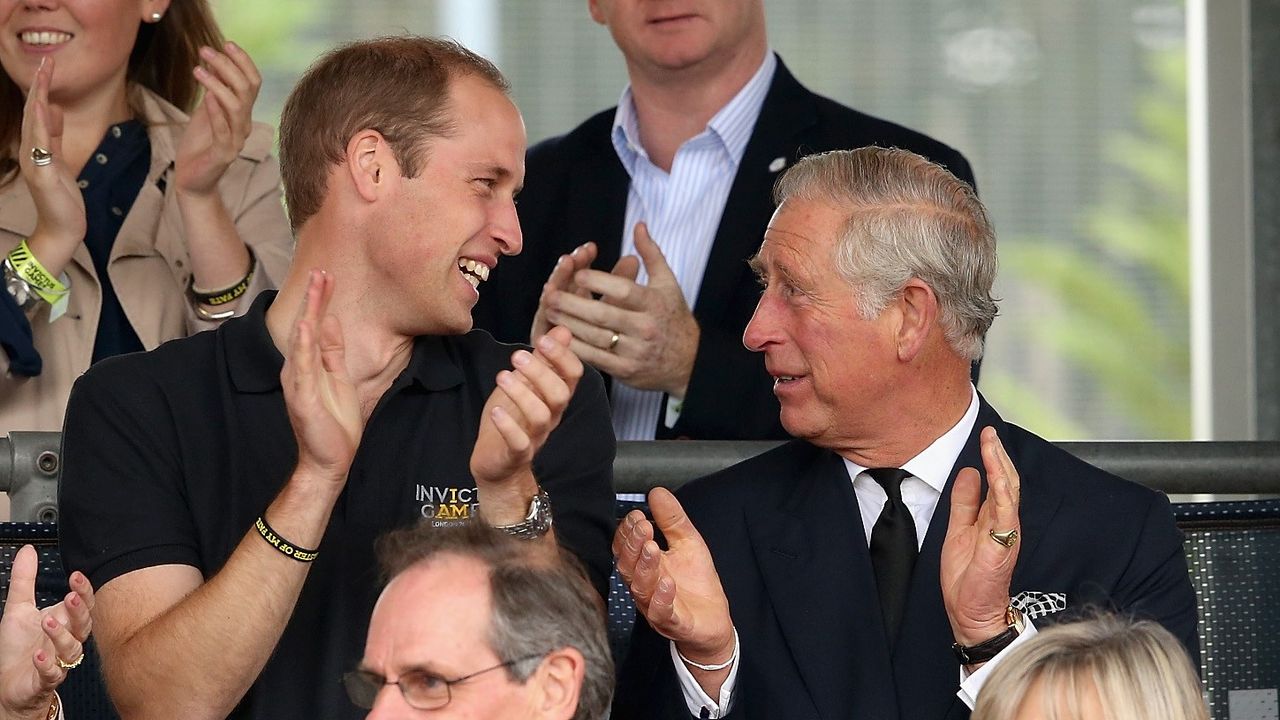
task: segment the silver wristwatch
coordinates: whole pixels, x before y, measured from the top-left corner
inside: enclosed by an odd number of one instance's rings
[[[520,539],[529,540],[540,538],[551,529],[553,522],[549,497],[545,491],[540,489],[530,503],[528,513],[523,521],[512,525],[496,526],[497,529]]]
[[[31,311],[42,299],[17,272],[9,258],[5,256],[1,262],[5,289],[13,298],[24,313]]]

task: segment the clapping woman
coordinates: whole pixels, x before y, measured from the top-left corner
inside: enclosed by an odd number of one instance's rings
[[[232,43],[224,43],[204,0],[0,0],[0,243],[5,291],[0,294],[0,430],[59,430],[71,383],[92,363],[117,354],[150,349],[167,340],[210,328],[246,309],[254,296],[283,276],[293,245],[279,197],[279,167],[271,155],[271,130],[250,121],[261,79],[249,55]]]

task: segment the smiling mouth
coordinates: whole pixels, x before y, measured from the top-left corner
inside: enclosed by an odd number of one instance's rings
[[[39,46],[49,46],[62,44],[70,41],[73,36],[68,33],[57,31],[27,31],[19,34],[19,39],[23,42],[27,44]]]
[[[486,265],[480,262],[466,258],[460,258],[458,261],[458,266],[464,278],[471,283],[472,287],[478,290],[479,284],[487,280],[491,269]]]
[[[799,376],[776,376],[774,380],[774,385],[775,387],[793,382],[799,379]]]

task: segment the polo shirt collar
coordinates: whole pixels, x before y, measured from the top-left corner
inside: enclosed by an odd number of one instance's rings
[[[460,385],[464,382],[464,376],[456,356],[451,347],[453,338],[442,336],[420,336],[415,339],[413,352],[409,364],[401,377],[409,380],[427,391],[439,391]]]
[[[225,353],[230,380],[237,391],[247,393],[261,393],[277,391],[281,388],[280,379],[284,358],[276,347],[266,325],[266,312],[278,292],[272,290],[261,293],[242,317],[229,320],[219,328]],[[430,391],[444,390],[462,384],[465,378],[451,347],[451,339],[439,336],[421,336],[415,339],[413,351],[408,366],[398,379],[392,384],[393,388],[409,383]]]

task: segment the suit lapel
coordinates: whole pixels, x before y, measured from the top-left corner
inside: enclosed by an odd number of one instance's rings
[[[936,720],[944,717],[960,701],[955,694],[959,687],[960,668],[950,648],[953,636],[942,599],[940,579],[940,553],[949,524],[950,499],[955,476],[964,467],[982,468],[978,439],[981,428],[991,423],[983,413],[991,409],[981,402],[975,426],[952,469],[933,515],[914,572],[902,631],[894,661],[894,674],[903,717]]]
[[[583,133],[589,145],[577,159],[569,175],[570,186],[566,195],[572,200],[564,219],[566,236],[572,240],[566,252],[588,241],[595,242],[600,250],[593,267],[609,271],[619,258],[630,179],[617,156],[611,141],[612,111],[598,115],[600,126]]]
[[[561,252],[568,252],[588,241],[595,242],[599,252],[592,267],[606,271],[611,270],[620,257],[621,243],[630,179],[612,145],[611,134],[613,112],[605,112],[596,117],[600,127],[584,129],[587,146],[584,152],[577,156],[569,176],[567,195],[570,199],[564,219],[566,245],[561,247]],[[612,375],[602,373],[607,391],[611,391]]]
[[[887,647],[869,558],[852,484],[838,455],[820,450],[809,464],[796,468],[791,495],[778,507],[757,507],[748,518],[753,551],[771,601],[784,642],[815,707],[823,718],[896,718]]]
[[[796,160],[799,134],[817,123],[814,99],[778,59],[776,71],[732,186],[717,231],[694,309],[695,316],[700,323],[713,322],[728,312],[735,285],[740,282],[754,282],[745,261],[757,251],[763,239],[763,232],[773,211],[772,188],[782,169]],[[783,167],[773,164],[776,158],[784,158]]]

